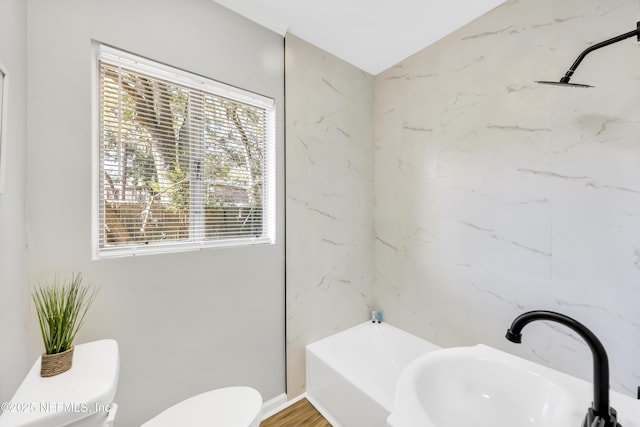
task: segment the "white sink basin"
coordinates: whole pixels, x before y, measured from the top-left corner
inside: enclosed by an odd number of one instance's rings
[[[551,375],[546,375],[550,370],[542,366],[487,346],[479,345],[471,347],[458,347],[439,350],[423,355],[406,367],[397,383],[394,409],[388,420],[388,427],[416,427],[564,427],[579,426],[590,401],[581,401]]]

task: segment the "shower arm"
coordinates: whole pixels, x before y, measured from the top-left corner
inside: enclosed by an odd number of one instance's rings
[[[561,78],[560,83],[568,83],[571,77],[579,65],[586,56],[588,54],[593,51],[612,44],[626,39],[631,37],[636,36],[640,43],[640,21],[639,21],[635,30],[629,32],[593,45],[584,50],[577,58],[569,69],[566,73],[564,77]]]

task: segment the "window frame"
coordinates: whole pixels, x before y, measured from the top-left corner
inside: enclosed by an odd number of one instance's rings
[[[274,99],[172,66],[155,61],[94,41],[92,60],[92,169],[92,258],[95,259],[154,254],[196,251],[212,248],[228,248],[261,245],[276,244],[276,103]],[[265,144],[266,167],[263,174],[264,197],[262,206],[263,210],[263,234],[259,237],[241,237],[230,239],[179,241],[154,241],[149,244],[138,243],[127,245],[108,247],[100,247],[100,232],[102,226],[100,216],[103,190],[100,177],[101,168],[100,117],[100,88],[101,82],[99,61],[103,59],[109,62],[116,62],[152,77],[168,80],[180,85],[184,85],[235,101],[264,109],[266,114],[266,126],[267,136]]]

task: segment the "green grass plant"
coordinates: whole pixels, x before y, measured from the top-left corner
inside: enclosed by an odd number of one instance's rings
[[[33,290],[32,295],[38,318],[46,354],[56,354],[70,349],[77,333],[83,324],[86,313],[96,297],[98,290],[90,285],[82,284],[82,273],[74,273],[70,282],[66,283],[59,282],[56,275],[52,284],[40,285]]]

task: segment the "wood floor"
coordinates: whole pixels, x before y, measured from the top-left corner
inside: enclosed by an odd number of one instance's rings
[[[261,422],[260,427],[299,427],[303,426],[308,427],[332,427],[311,404],[307,399],[301,399],[301,400],[293,404],[282,411],[268,418]]]

